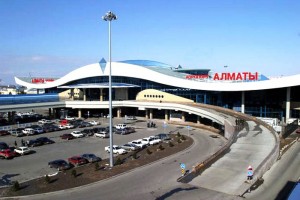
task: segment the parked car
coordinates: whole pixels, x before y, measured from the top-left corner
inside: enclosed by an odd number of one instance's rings
[[[296,133],[300,133],[300,129],[299,127],[296,131]]]
[[[132,127],[126,127],[122,129],[116,129],[115,132],[117,134],[124,135],[129,134],[135,132],[135,129]]]
[[[101,131],[101,132],[94,133],[94,136],[102,138],[109,138],[109,133],[105,131]]]
[[[50,120],[44,119],[42,119],[37,122],[40,124],[52,123],[52,121]]]
[[[120,146],[120,147],[128,151],[134,151],[142,148],[132,143],[129,144],[129,143],[126,144]]]
[[[112,149],[114,154],[125,154],[128,152],[126,150],[117,145],[113,145],[113,148]],[[105,151],[109,153],[110,151],[110,146],[106,146],[105,149]]]
[[[154,136],[158,137],[157,138],[162,140],[163,141],[170,140],[171,139],[169,135],[170,134],[161,133]]]
[[[0,151],[4,150],[9,149],[9,146],[4,142],[0,142]]]
[[[64,134],[59,137],[62,139],[70,140],[76,138],[71,134]]]
[[[0,136],[3,136],[11,134],[6,130],[0,130]]]
[[[94,134],[94,133],[93,129],[85,129],[81,131],[85,136],[93,136]]]
[[[44,144],[51,144],[56,143],[54,141],[46,137],[40,137],[35,140],[42,142],[40,143]]]
[[[43,143],[41,141],[34,139],[30,140],[27,140],[25,143],[26,146],[29,147],[34,147],[43,145]]]
[[[153,145],[158,144],[162,141],[159,139],[157,139],[153,137],[147,137],[142,139],[142,143],[146,144],[147,145]]]
[[[5,149],[5,150],[0,151],[0,158],[8,159],[12,158],[16,156],[16,154],[13,150],[9,149]]]
[[[86,159],[88,162],[92,163],[93,162],[97,162],[103,160],[101,158],[96,156],[97,155],[91,154],[83,154],[82,157]]]
[[[34,130],[35,134],[39,134],[44,133],[44,130],[40,127],[32,129]]]
[[[95,126],[96,125],[100,125],[100,122],[94,120],[92,121],[87,122],[90,123],[90,124]]]
[[[143,143],[141,139],[137,139],[139,140],[134,140],[128,143],[131,144],[136,144],[134,145],[141,147],[139,148],[143,148],[142,149],[147,147],[147,145]]]
[[[125,124],[118,124],[114,127],[117,129],[123,129],[128,126]]]
[[[66,160],[59,159],[57,160],[56,160],[48,162],[48,166],[51,168],[55,168],[59,170],[59,171],[63,170],[67,170],[67,169],[71,168],[70,164],[65,161]]]
[[[9,133],[13,136],[17,137],[21,137],[25,135],[22,131],[23,130],[12,129],[14,130],[10,130]]]
[[[82,122],[77,126],[80,128],[86,127],[90,127],[93,126],[93,125],[87,122]]]
[[[74,166],[78,166],[84,164],[86,164],[88,161],[84,158],[80,156],[75,156],[68,158],[68,162]]]
[[[75,128],[74,125],[68,123],[68,124],[63,125],[68,129],[72,129]]]
[[[26,128],[22,131],[25,135],[29,136],[30,135],[34,135],[35,133],[34,129],[30,128]]]
[[[64,125],[60,125],[62,124],[58,125],[58,127],[60,130],[64,130],[69,129]]]
[[[23,146],[19,147],[17,147],[14,151],[18,154],[23,155],[32,153],[33,151],[27,147]]]
[[[136,120],[138,119],[134,116],[126,116],[125,118],[128,120]]]
[[[76,138],[79,138],[84,137],[84,134],[80,132],[82,131],[80,131],[74,130],[76,131],[72,131],[71,134],[73,136]]]
[[[68,120],[75,120],[75,118],[74,117],[66,116],[65,119]]]

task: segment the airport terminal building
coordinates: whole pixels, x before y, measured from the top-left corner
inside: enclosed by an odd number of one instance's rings
[[[235,110],[240,112],[259,117],[269,117],[281,119],[296,118],[300,118],[300,114],[299,110],[300,106],[300,74],[296,75],[270,79],[263,75],[257,72],[228,72],[214,73],[208,69],[183,69],[181,66],[175,67],[159,62],[146,60],[125,60],[127,61],[111,62],[112,88],[112,96],[113,100],[141,100],[165,102],[173,101],[172,96],[177,96],[194,102],[219,106]],[[32,89],[43,90],[47,94],[59,94],[61,99],[88,101],[108,101],[109,73],[109,63],[103,59],[98,63],[91,64],[79,68],[71,72],[60,78],[42,78],[14,77],[17,84]],[[148,93],[145,92],[140,95],[142,91],[152,91]]]

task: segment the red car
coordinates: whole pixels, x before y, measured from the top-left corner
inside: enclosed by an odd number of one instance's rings
[[[64,134],[59,137],[62,139],[70,140],[76,138],[71,134]]]
[[[0,157],[3,158],[8,159],[12,158],[16,156],[16,153],[10,149],[6,149],[1,151],[0,152]]]
[[[80,156],[74,156],[69,158],[68,157],[68,162],[74,166],[77,166],[88,163],[88,161],[84,158]]]
[[[300,134],[300,129],[299,127],[296,131],[296,133]]]
[[[7,131],[5,130],[4,130],[0,130],[0,136],[3,136],[11,134]]]

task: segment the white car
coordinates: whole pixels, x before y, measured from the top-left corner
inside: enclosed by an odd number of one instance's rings
[[[84,137],[84,134],[80,132],[82,131],[72,131],[71,134],[73,136],[76,138],[79,138]]]
[[[61,130],[69,129],[64,125],[58,125],[58,128]]]
[[[75,120],[75,118],[74,117],[66,116],[65,119],[68,120]]]
[[[30,128],[26,128],[23,130],[21,131],[28,136],[29,135],[34,135],[35,133],[34,129]]]
[[[125,144],[121,146],[120,147],[128,151],[134,151],[142,148],[132,143],[128,143],[126,144]]]
[[[19,147],[17,147],[14,151],[19,154],[22,155],[28,154],[32,153],[32,150],[27,147],[23,146]]]
[[[143,143],[141,139],[137,139],[139,140],[134,140],[130,142],[129,143],[129,144],[133,144],[141,148],[142,148],[142,149],[147,147],[147,145]]]
[[[92,125],[99,125],[100,123],[94,120],[92,121],[87,122],[90,123]]]
[[[118,124],[114,127],[117,129],[123,129],[127,127],[127,125],[125,124]]]
[[[162,141],[160,139],[156,139],[156,138],[152,136],[152,137],[143,138],[142,141],[142,143],[148,145],[153,145],[158,144]]]
[[[102,131],[100,132],[94,133],[94,136],[102,138],[109,138],[109,133],[104,131]]]
[[[50,120],[42,119],[37,122],[41,124],[52,123],[52,121]]]
[[[113,151],[113,153],[116,154],[125,154],[128,152],[126,150],[117,145],[113,145],[113,149],[112,147]],[[106,146],[105,149],[105,151],[109,153],[110,151],[110,146]]]
[[[74,127],[74,125],[70,124],[65,124],[67,125],[63,125],[68,129],[73,129]]]

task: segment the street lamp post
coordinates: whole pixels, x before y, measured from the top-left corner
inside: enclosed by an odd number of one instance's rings
[[[117,19],[116,15],[110,11],[109,11],[101,18],[105,21],[108,21],[109,25],[109,127],[110,145],[110,167],[113,167],[114,164],[113,159],[113,142],[112,125],[112,88],[111,71],[111,21]]]

